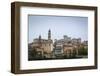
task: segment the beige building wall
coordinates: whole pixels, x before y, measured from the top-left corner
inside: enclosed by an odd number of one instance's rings
[[[73,53],[73,49],[74,51],[73,47],[66,46],[62,49],[64,50],[64,54],[69,53]]]
[[[52,52],[52,48],[53,44],[51,43],[46,43],[42,44],[41,48],[45,49],[43,51],[47,53],[51,53]]]

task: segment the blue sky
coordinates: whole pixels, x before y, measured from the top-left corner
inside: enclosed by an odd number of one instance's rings
[[[41,37],[47,39],[48,37],[48,30],[51,29],[51,36],[52,34],[51,38],[54,40],[55,39],[62,39],[64,34],[65,35],[66,35],[72,38],[79,38],[79,37],[83,40],[81,41],[86,40],[88,40],[88,17],[83,17],[67,16],[50,16],[34,15],[29,15],[28,18],[29,19],[28,22],[29,20],[28,25],[28,41],[29,43],[33,41],[34,38],[38,38],[39,35],[43,36]]]

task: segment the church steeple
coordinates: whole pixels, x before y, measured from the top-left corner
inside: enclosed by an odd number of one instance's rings
[[[41,35],[39,35],[39,46],[41,46]]]
[[[51,38],[51,30],[49,28],[48,35],[48,40],[52,39]]]
[[[39,35],[39,39],[41,40],[41,35]]]

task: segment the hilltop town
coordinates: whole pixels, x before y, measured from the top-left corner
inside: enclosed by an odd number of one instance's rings
[[[66,59],[81,58],[87,58],[88,56],[88,41],[82,41],[81,38],[73,38],[69,37],[66,35],[63,36],[63,39],[58,39],[60,40],[55,39],[54,42],[51,37],[51,31],[49,28],[48,33],[48,38],[46,39],[42,38],[41,35],[37,38],[33,39],[33,42],[29,43],[28,46],[28,60],[39,60],[54,59]]]

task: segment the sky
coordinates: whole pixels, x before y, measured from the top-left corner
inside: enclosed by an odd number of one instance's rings
[[[35,15],[29,15],[28,18],[28,42],[30,43],[32,42],[34,38],[38,38],[40,34],[43,39],[47,39],[48,37],[48,31],[50,28],[51,32],[51,37],[53,40],[56,39],[63,39],[63,35],[66,35],[72,38],[80,38],[83,40],[81,41],[88,40],[88,17],[84,17],[70,16],[51,16]]]

